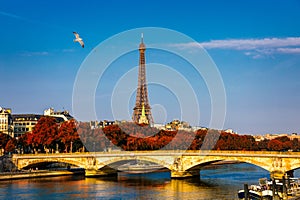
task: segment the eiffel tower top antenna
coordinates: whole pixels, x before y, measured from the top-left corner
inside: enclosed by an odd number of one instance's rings
[[[145,43],[143,41],[143,33],[141,33],[141,43]]]

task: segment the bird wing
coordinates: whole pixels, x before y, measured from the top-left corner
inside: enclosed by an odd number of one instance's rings
[[[79,42],[82,47],[83,49],[84,47],[84,42],[81,40],[79,40]]]
[[[77,39],[78,37],[79,39],[79,34],[77,32],[73,32],[73,33]]]

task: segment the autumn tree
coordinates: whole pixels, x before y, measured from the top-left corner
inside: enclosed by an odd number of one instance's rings
[[[273,139],[269,141],[268,144],[268,150],[273,151],[281,151],[283,148],[283,144],[280,140],[274,139]]]
[[[102,151],[117,147],[127,151],[142,150],[156,150],[160,149],[169,150],[208,150],[212,149],[217,150],[242,150],[249,151],[258,150],[281,151],[291,150],[296,151],[300,151],[300,144],[298,139],[290,140],[288,136],[280,137],[270,140],[255,141],[254,137],[250,135],[242,135],[234,134],[223,131],[208,129],[200,129],[195,132],[182,130],[174,131],[159,130],[149,126],[140,126],[133,123],[123,123],[119,125],[111,125],[104,128],[91,128],[89,122],[81,122],[76,125],[74,120],[62,123],[59,127],[54,118],[48,117],[42,117],[38,122],[36,126],[32,132],[25,134],[18,139],[16,144],[11,142],[6,148],[6,145],[9,140],[9,136],[5,134],[0,134],[0,148],[12,149],[14,144],[16,148],[22,148],[24,152],[28,152],[32,149],[44,151],[46,148],[55,149],[57,143],[60,149],[65,149],[65,152],[76,151],[80,149],[83,151]],[[73,148],[71,149],[71,143]]]
[[[23,153],[30,153],[30,149],[28,144],[27,146],[27,141],[26,143],[27,139],[28,133],[24,133],[26,134],[22,134],[21,137],[20,135],[16,141],[16,147],[19,148],[20,148],[22,154]]]
[[[267,151],[268,149],[268,144],[270,140],[266,139],[262,140],[258,142],[257,141],[258,150],[263,151]]]
[[[154,129],[148,126],[139,126],[135,124],[127,124],[126,127],[122,126],[122,130],[118,125],[113,125],[103,128],[103,131],[106,136],[114,145],[119,147],[126,151],[139,150],[156,150],[164,148],[168,144],[170,143],[175,136],[177,132]]]
[[[7,143],[11,138],[8,134],[0,133],[0,149],[5,149],[5,147]]]
[[[5,147],[5,152],[14,152],[14,151],[16,148],[16,139],[12,138],[13,139],[10,139],[7,143]]]
[[[299,151],[300,149],[300,144],[298,139],[297,138],[293,138],[293,140],[291,140],[291,149],[294,151]]]
[[[286,151],[290,150],[297,151],[299,150],[299,143],[298,139],[294,138],[293,140],[290,140],[290,138],[286,136],[281,136],[283,137],[277,137],[273,139],[268,142],[268,150],[273,151]]]
[[[78,134],[80,138],[80,140],[83,144],[85,146],[81,147],[85,150],[83,151],[91,151],[89,152],[98,151],[103,151],[108,149],[109,148],[113,147],[113,145],[104,134],[102,129],[100,128],[91,129],[89,123],[84,122],[80,122],[77,128]]]
[[[62,123],[58,130],[57,142],[60,141],[64,144],[65,148],[65,152],[73,152],[74,148],[76,150],[81,146],[80,138],[77,131],[75,121],[73,120],[69,120],[71,121],[66,121]],[[71,147],[72,144],[72,149],[70,149]]]
[[[32,146],[35,150],[39,149],[44,152],[45,148],[50,149],[54,149],[56,145],[55,142],[57,138],[58,134],[58,124],[56,123],[56,119],[52,117],[44,116],[39,119],[38,122],[31,133],[28,134],[27,139],[27,144]]]

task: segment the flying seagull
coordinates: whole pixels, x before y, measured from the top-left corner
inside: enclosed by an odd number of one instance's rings
[[[83,38],[80,38],[79,34],[77,32],[73,32],[73,34],[74,34],[76,38],[75,37],[74,42],[79,42],[82,47],[83,49],[84,47],[84,43],[82,39]]]

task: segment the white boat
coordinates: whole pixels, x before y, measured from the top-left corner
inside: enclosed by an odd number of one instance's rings
[[[271,200],[276,196],[280,198],[283,198],[283,191],[284,191],[283,187],[283,183],[278,180],[272,181],[268,181],[267,178],[261,178],[263,179],[259,179],[259,185],[252,185],[247,189],[248,191],[248,198],[251,200]],[[296,194],[295,190],[296,191],[300,191],[298,181],[298,179],[288,179],[287,181],[289,184],[286,183],[286,195],[291,196],[295,196]],[[238,198],[241,199],[245,199],[245,191],[243,190],[239,190],[238,193]],[[275,186],[272,185],[275,184]]]
[[[268,181],[267,178],[261,178],[263,179],[259,179],[259,185],[251,185],[251,186],[247,188],[248,192],[248,198],[251,200],[270,200],[274,198],[272,197],[278,196],[281,200],[284,196],[295,197],[299,197],[300,195],[300,179],[298,178],[288,178],[285,180],[278,180]],[[245,199],[245,192],[244,190],[240,190],[239,189],[238,194],[239,199]]]
[[[266,185],[251,185],[248,189],[248,199],[251,200],[271,200],[273,195],[271,190],[266,187],[264,186]],[[238,198],[241,199],[245,199],[245,191],[243,190],[239,190],[238,193]]]
[[[272,200],[273,198],[273,194],[272,190],[268,189],[264,190],[262,190],[261,194],[261,198],[264,200]]]
[[[160,170],[164,169],[164,167],[160,165],[148,162],[144,161],[146,162],[133,161],[135,162],[129,162],[120,166],[117,167],[118,170],[123,172],[134,173],[146,173]]]
[[[248,193],[248,199],[253,200],[261,200],[261,192],[259,191],[249,190]],[[244,190],[239,190],[238,194],[238,198],[241,199],[245,199],[246,195],[245,197],[245,193]]]

